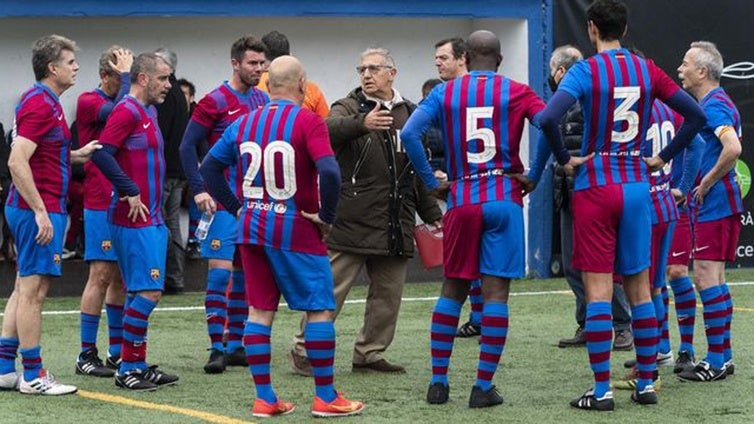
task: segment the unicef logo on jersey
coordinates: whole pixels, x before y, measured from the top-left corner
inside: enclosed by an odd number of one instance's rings
[[[254,200],[247,202],[247,209],[253,210],[266,211],[273,211],[277,214],[285,214],[287,211],[287,205],[284,203],[273,203],[263,202]]]
[[[751,173],[750,169],[744,161],[737,159],[735,169],[736,179],[741,189],[742,198],[745,198],[750,190],[751,186]]]

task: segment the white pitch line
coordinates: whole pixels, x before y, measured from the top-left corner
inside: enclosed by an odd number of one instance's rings
[[[512,293],[509,296],[533,296],[552,295],[571,294],[571,290],[556,290],[552,291],[526,292]],[[204,311],[204,306],[189,306],[185,307],[157,307],[154,312],[173,312],[196,311]],[[42,315],[73,315],[80,314],[80,310],[66,310],[62,311],[43,311]],[[402,302],[417,302],[436,301],[439,297],[418,297],[414,298],[403,298]],[[744,282],[731,282],[727,284],[730,286],[749,286],[754,285],[754,281],[746,281]],[[354,299],[345,301],[346,304],[364,304],[367,299]],[[287,306],[287,303],[281,303],[280,306]],[[0,312],[0,318],[5,314]]]

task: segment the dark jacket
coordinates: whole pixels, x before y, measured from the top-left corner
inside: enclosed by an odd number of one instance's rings
[[[375,107],[375,103],[366,99],[360,87],[346,97],[334,103],[326,121],[334,151],[341,170],[342,187],[333,230],[327,241],[328,248],[358,254],[412,256],[414,251],[413,232],[415,225],[415,211],[426,222],[434,222],[441,218],[441,211],[417,176],[397,138],[395,130],[371,132],[363,125],[364,117]],[[395,105],[391,111],[394,121],[394,128],[401,129],[416,106],[412,102],[405,101]]]
[[[189,120],[189,115],[187,103],[174,74],[171,74],[169,78],[171,87],[163,103],[155,105],[158,113],[158,122],[164,141],[164,152],[166,163],[166,178],[186,180],[185,179],[180,160],[179,147]]]
[[[575,102],[560,121],[560,129],[563,140],[566,147],[572,155],[580,155],[584,124],[582,110],[579,102]],[[554,169],[553,175],[554,205],[556,212],[565,207],[569,207],[574,185],[574,177],[565,175],[564,168],[555,161],[553,165]]]

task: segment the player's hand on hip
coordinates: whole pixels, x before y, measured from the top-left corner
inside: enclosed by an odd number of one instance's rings
[[[134,196],[126,196],[119,199],[122,201],[127,201],[129,205],[129,211],[127,216],[132,222],[136,222],[140,217],[143,222],[147,222],[147,218],[149,215],[149,208],[141,202],[140,194],[138,194]]]
[[[440,200],[446,200],[450,189],[450,182],[446,181],[440,181],[438,187],[430,192],[433,196]]]
[[[198,208],[200,210],[207,213],[213,214],[217,211],[216,203],[208,193],[202,192],[194,196],[194,201]]]
[[[569,162],[562,166],[566,175],[571,176],[575,175],[575,169],[584,163],[590,160],[594,157],[594,152],[586,156],[571,156]]]
[[[46,210],[41,212],[35,212],[35,221],[38,228],[38,232],[35,238],[36,243],[40,245],[46,245],[50,243],[53,237],[54,232],[52,223]]]
[[[522,195],[525,196],[533,191],[536,187],[536,183],[530,180],[526,175],[519,173],[515,173],[513,174],[509,174],[509,177],[517,181],[521,184]]]
[[[684,196],[680,189],[675,188],[671,188],[671,194],[673,195],[676,205],[684,208],[687,202],[687,196]]]
[[[301,213],[302,216],[315,224],[318,228],[322,237],[323,243],[332,230],[332,224],[328,224],[321,220],[318,213],[309,213],[302,210]]]
[[[652,173],[653,172],[660,170],[665,164],[665,162],[658,156],[654,156],[650,158],[643,157],[644,162],[648,165]]]
[[[698,186],[694,188],[692,194],[695,202],[702,206],[704,199],[711,188],[712,185],[707,178],[703,178]]]
[[[364,126],[371,131],[382,131],[389,130],[393,123],[393,118],[388,110],[380,110],[382,104],[378,103],[364,118]]]
[[[447,173],[441,170],[435,170],[434,173],[435,178],[439,179],[437,180],[442,182],[444,181],[447,182],[448,180],[448,178]]]

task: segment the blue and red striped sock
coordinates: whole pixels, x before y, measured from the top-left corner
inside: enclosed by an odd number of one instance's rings
[[[585,335],[590,367],[594,374],[594,395],[598,398],[603,397],[610,389],[610,359],[612,344],[612,311],[610,302],[591,302],[586,305]]]
[[[277,398],[272,386],[270,372],[271,350],[270,338],[271,336],[271,327],[260,324],[247,320],[244,331],[243,343],[245,347],[246,361],[254,382],[257,395],[257,397],[268,403],[273,404],[277,402]]]
[[[96,347],[97,335],[100,319],[100,315],[94,315],[81,312],[80,315],[80,334],[81,340],[80,351],[83,352]]]
[[[439,297],[432,314],[430,340],[432,373],[431,384],[437,383],[441,383],[447,386],[448,382],[447,375],[456,332],[462,307],[462,304],[451,299],[443,297]]]
[[[207,283],[207,287],[205,297],[205,310],[207,327],[212,349],[223,351],[223,335],[226,318],[227,302],[225,295],[226,288],[231,274],[229,270],[218,268],[212,268],[208,270]]]
[[[653,384],[653,375],[656,370],[656,361],[658,342],[658,326],[655,314],[655,306],[650,301],[642,304],[636,305],[631,308],[632,316],[632,326],[638,371],[637,390],[641,392],[649,385]]]
[[[231,287],[228,300],[227,317],[229,332],[226,347],[226,352],[231,353],[236,350],[243,347],[242,342],[242,338],[244,334],[244,325],[248,316],[248,307],[245,296],[245,283],[243,270],[233,270],[232,275]]]
[[[17,337],[0,337],[0,374],[7,374],[15,371],[15,362],[19,345],[19,341]]]
[[[686,276],[681,278],[673,280],[669,282],[674,295],[675,305],[680,338],[680,342],[679,351],[687,351],[693,358],[695,354],[693,342],[697,302],[694,287],[690,278]]]
[[[667,285],[662,288],[661,294],[664,308],[663,310],[662,323],[660,326],[660,316],[656,316],[658,323],[658,335],[659,339],[658,346],[658,353],[660,352],[667,353],[671,351],[671,346],[669,336],[669,325],[668,321],[669,317],[669,295]]]
[[[122,374],[135,369],[143,370],[147,368],[146,359],[146,340],[149,322],[149,318],[157,303],[137,294],[132,299],[124,314],[123,327],[123,341],[121,353],[121,357],[122,361],[118,372]]]
[[[35,346],[34,348],[22,349],[19,350],[22,360],[23,370],[23,377],[26,382],[30,382],[38,377],[43,367],[41,356],[41,346]]]
[[[109,343],[108,352],[111,356],[118,357],[120,356],[123,337],[123,321],[124,305],[106,304],[105,308],[108,321],[108,329]]]
[[[720,287],[726,302],[726,316],[723,348],[724,346],[723,357],[725,362],[732,360],[731,331],[731,326],[733,314],[733,304],[732,299],[727,282],[724,282]]]
[[[471,310],[469,320],[473,325],[481,325],[484,304],[482,290],[481,279],[476,279],[471,282],[470,288],[468,296]]]
[[[315,386],[315,395],[325,402],[332,402],[337,396],[333,382],[333,368],[336,341],[335,340],[335,328],[333,322],[329,321],[327,322],[307,322],[305,329],[305,345],[308,357],[311,363]]]
[[[490,389],[492,385],[491,381],[497,369],[499,361],[504,349],[508,331],[509,321],[509,312],[508,305],[504,303],[489,302],[484,305],[481,322],[482,326],[480,344],[480,351],[477,375],[477,379],[475,385],[486,391]]]
[[[724,363],[724,340],[725,326],[727,314],[727,306],[721,288],[717,285],[700,291],[700,297],[703,304],[703,314],[708,346],[706,361],[715,369],[721,369]]]
[[[662,333],[663,322],[661,317],[666,316],[666,311],[664,303],[662,294],[652,295],[652,303],[657,323],[657,335],[663,334]],[[664,340],[659,335],[656,350],[656,352],[668,353],[670,351],[670,347],[669,340]]]

